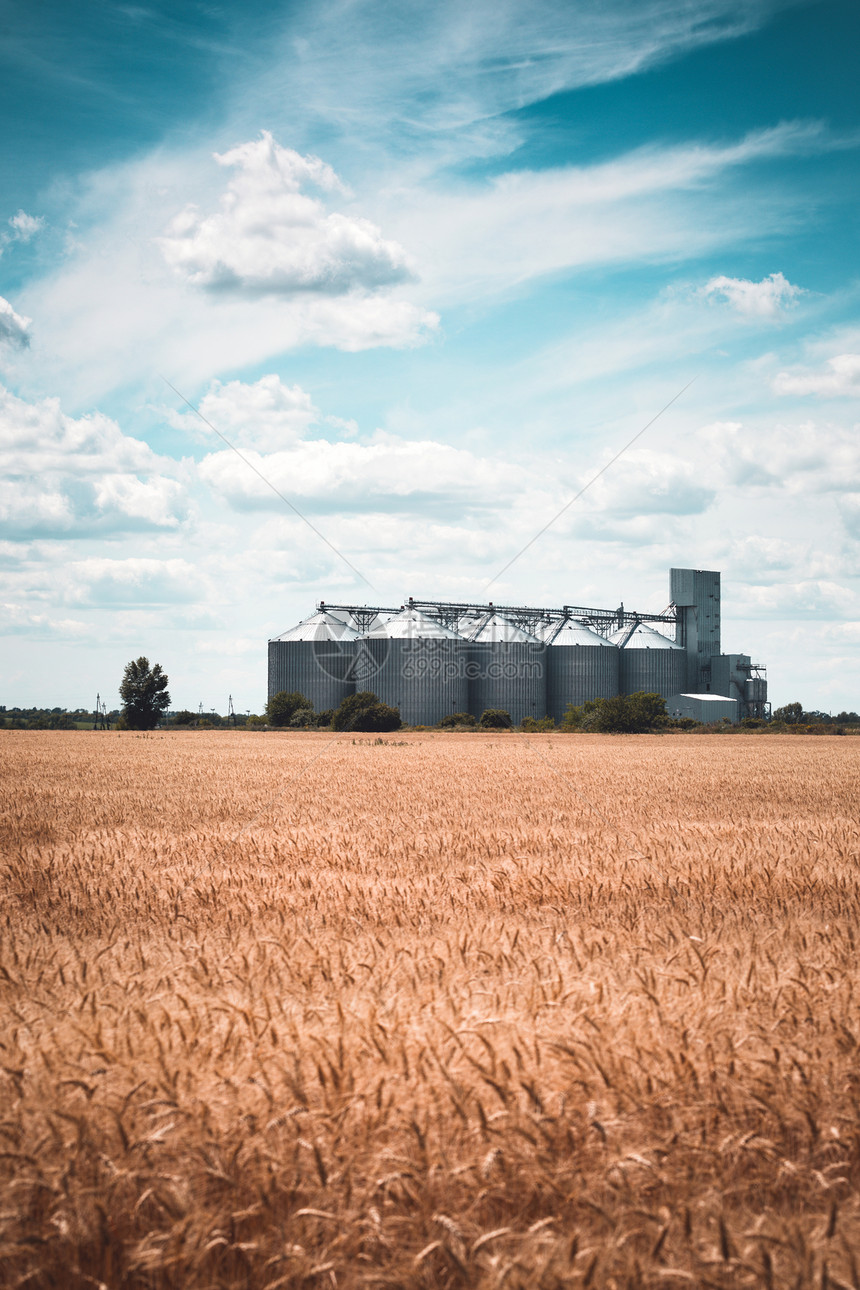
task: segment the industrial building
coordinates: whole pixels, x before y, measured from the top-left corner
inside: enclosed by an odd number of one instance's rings
[[[315,612],[295,627],[269,641],[268,694],[297,690],[312,702],[316,711],[328,711],[355,690],[371,690],[384,702],[399,709],[404,724],[433,725],[452,713],[470,712],[478,719],[487,708],[506,710],[517,725],[527,716],[562,720],[568,705],[640,691],[660,693],[670,713],[712,720],[766,716],[769,710],[765,669],[745,654],[721,654],[719,571],[671,569],[669,608],[658,614],[567,605],[552,609],[410,599],[397,608],[319,603]]]

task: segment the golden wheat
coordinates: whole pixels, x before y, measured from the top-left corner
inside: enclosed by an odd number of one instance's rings
[[[383,743],[324,734],[4,732],[0,738],[3,867],[0,968],[0,1285],[174,1290],[335,1286],[552,1290],[558,1287],[860,1287],[860,740],[705,736],[622,737],[411,734]]]

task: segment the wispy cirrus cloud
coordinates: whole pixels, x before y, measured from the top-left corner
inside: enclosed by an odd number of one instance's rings
[[[276,67],[252,86],[256,103],[264,103],[273,120],[284,98],[282,63],[289,60],[291,101],[299,105],[297,121],[327,119],[333,134],[366,155],[384,143],[386,151],[410,155],[420,169],[467,154],[476,157],[508,153],[523,139],[523,127],[509,114],[561,92],[621,80],[710,44],[735,39],[759,27],[786,5],[786,0],[707,0],[681,5],[664,0],[583,0],[563,5],[547,0],[524,5],[515,0],[476,0],[466,7],[454,0],[392,8],[367,0],[345,5],[327,1],[293,11],[285,26]],[[235,108],[240,120],[244,113],[240,99]]]
[[[579,271],[600,265],[620,267],[645,261],[681,263],[725,246],[735,246],[758,232],[765,203],[772,226],[793,220],[789,200],[776,190],[754,196],[735,179],[760,162],[830,146],[820,123],[795,120],[724,143],[691,141],[679,145],[642,147],[591,165],[556,166],[539,171],[517,170],[489,178],[432,188],[401,189],[386,208],[386,221],[406,244],[424,248],[421,269],[423,291],[436,305],[480,298],[482,292],[516,288],[550,274]],[[744,287],[742,280],[724,279],[722,286],[735,302],[763,308],[793,296],[799,290],[783,279]]]

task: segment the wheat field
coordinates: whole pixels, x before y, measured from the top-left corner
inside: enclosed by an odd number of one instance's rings
[[[164,1290],[392,1287],[554,1290],[558,1287],[860,1287],[860,740],[790,737],[399,734],[381,742],[369,736],[206,732],[0,734],[2,889],[0,978],[0,1286]]]

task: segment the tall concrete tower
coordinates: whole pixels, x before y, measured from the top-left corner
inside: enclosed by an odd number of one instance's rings
[[[704,689],[703,670],[709,667],[711,658],[720,654],[720,572],[672,568],[670,572],[670,597],[678,609],[678,641],[685,646],[687,661],[687,685],[689,692],[698,693]]]

